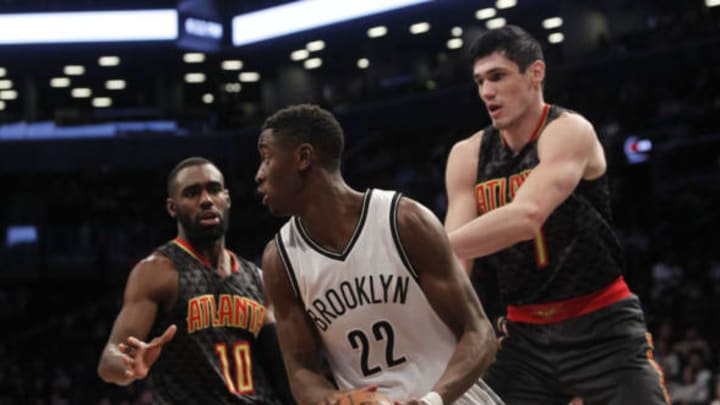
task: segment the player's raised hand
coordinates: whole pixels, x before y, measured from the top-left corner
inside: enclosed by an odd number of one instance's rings
[[[173,324],[168,327],[161,336],[153,338],[150,342],[144,342],[132,336],[128,337],[125,343],[120,343],[118,347],[126,356],[122,357],[125,362],[126,369],[125,373],[128,378],[138,379],[145,378],[153,364],[157,361],[163,346],[171,340],[172,340],[177,330],[177,326]]]

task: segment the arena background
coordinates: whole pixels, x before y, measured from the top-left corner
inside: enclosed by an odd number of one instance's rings
[[[334,111],[346,129],[347,143],[343,170],[352,186],[395,188],[431,207],[443,219],[445,210],[444,167],[451,144],[490,123],[471,80],[470,63],[463,52],[474,36],[493,25],[518,24],[541,40],[549,67],[545,99],[581,112],[593,122],[608,155],[617,233],[625,246],[628,284],[640,295],[656,345],[655,356],[664,369],[675,404],[705,404],[718,399],[720,287],[720,109],[720,6],[719,0],[606,0],[429,1],[236,47],[242,33],[256,32],[248,22],[233,17],[293,2],[281,1],[0,0],[0,326],[0,404],[150,404],[149,380],[121,388],[102,383],[96,375],[96,364],[121,301],[122,290],[130,268],[159,244],[175,235],[175,226],[165,211],[165,175],[176,162],[188,156],[204,156],[216,161],[226,175],[233,202],[228,246],[255,261],[282,221],[268,216],[255,194],[256,140],[263,118],[286,104],[311,101]],[[178,35],[163,39],[102,41],[71,39],[67,42],[37,43],[42,33],[56,42],[69,28],[15,21],[38,13],[169,9]],[[116,28],[121,37],[148,28],[132,16]],[[292,21],[273,20],[280,29],[311,17],[296,13]],[[338,5],[360,1],[327,2],[327,11]],[[93,32],[84,21],[78,35]]]

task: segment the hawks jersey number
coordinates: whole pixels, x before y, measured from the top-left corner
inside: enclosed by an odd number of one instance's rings
[[[395,335],[391,324],[386,321],[379,321],[372,325],[372,337],[377,342],[385,341],[385,366],[389,368],[406,362],[406,358],[402,355],[398,357],[394,355],[394,343]],[[348,335],[348,339],[352,348],[361,351],[360,367],[363,375],[366,377],[381,372],[381,365],[370,366],[369,361],[371,343],[366,333],[359,329],[354,329]]]
[[[232,348],[232,352],[228,354],[228,345],[225,343],[219,343],[215,345],[215,350],[219,357],[225,382],[230,392],[239,395],[243,395],[251,393],[254,391],[252,375],[252,363],[249,343],[244,341],[233,343]],[[230,359],[234,359],[235,369],[235,378],[231,378]]]

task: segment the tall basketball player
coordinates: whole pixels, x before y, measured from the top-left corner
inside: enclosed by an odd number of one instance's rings
[[[395,192],[372,189],[358,192],[345,183],[339,166],[345,137],[341,127],[332,114],[316,106],[296,105],[279,111],[265,121],[258,143],[261,162],[256,177],[264,203],[273,214],[293,216],[266,247],[263,258],[264,278],[267,295],[275,308],[279,338],[293,394],[299,403],[333,403],[342,391],[357,389],[374,389],[394,400],[412,404],[492,404],[501,402],[479,378],[495,358],[496,345],[492,328],[459,262],[453,255],[441,224],[427,208]],[[325,355],[333,379],[328,380],[321,353]]]

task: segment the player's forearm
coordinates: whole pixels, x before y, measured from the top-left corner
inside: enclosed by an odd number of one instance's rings
[[[483,374],[495,360],[495,356],[497,349],[497,342],[491,324],[486,320],[482,320],[474,329],[466,332],[461,337],[445,371],[433,388],[434,391],[441,395],[445,404],[451,404],[470,388]]]
[[[294,368],[289,373],[290,384],[293,395],[298,404],[305,405],[312,405],[320,403],[331,394],[338,391],[326,378],[320,367],[302,367]]]
[[[530,206],[509,204],[478,217],[449,234],[450,243],[456,255],[462,260],[467,260],[488,255],[509,247],[516,243],[534,238],[539,230],[542,224],[536,212]]]

